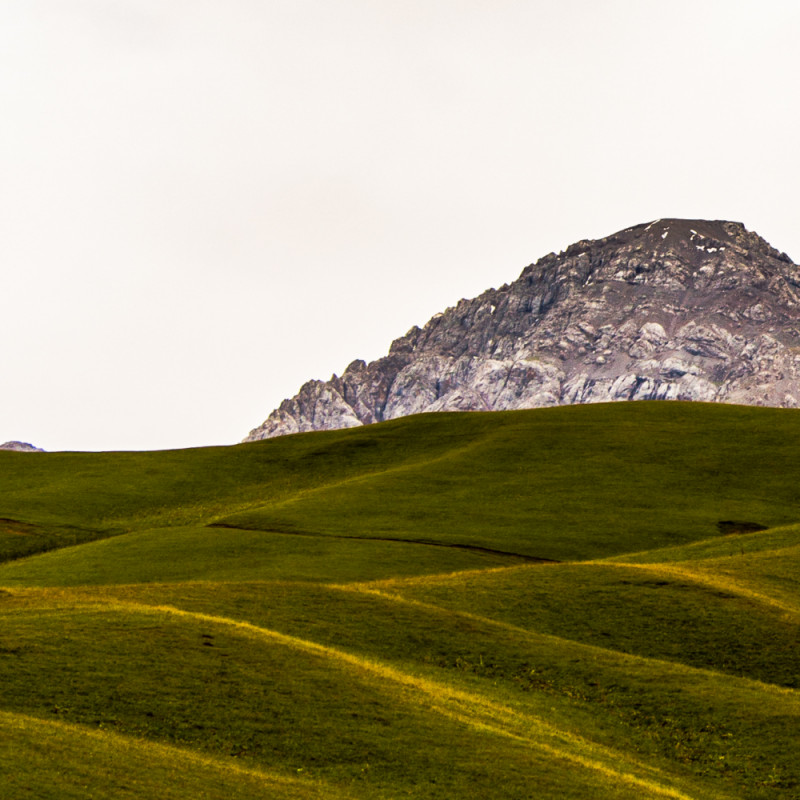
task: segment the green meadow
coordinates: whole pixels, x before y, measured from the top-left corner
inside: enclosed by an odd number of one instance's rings
[[[800,799],[800,462],[800,411],[733,406],[646,402],[493,413],[427,414],[352,430],[303,434],[243,445],[161,452],[0,454],[0,795],[6,800],[50,798],[530,798],[679,798],[697,800]]]

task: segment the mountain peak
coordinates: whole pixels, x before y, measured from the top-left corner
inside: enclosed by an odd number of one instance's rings
[[[557,255],[552,252],[528,267],[523,275],[559,260],[579,259],[584,256],[596,269],[612,262],[617,267],[626,259],[632,264],[641,268],[637,274],[646,275],[641,280],[646,280],[647,274],[680,266],[698,268],[708,265],[709,261],[722,261],[727,250],[729,262],[732,256],[744,257],[747,261],[762,257],[781,261],[794,267],[787,255],[776,250],[758,235],[747,230],[742,223],[720,220],[714,221],[691,219],[664,218],[626,228],[599,240],[581,240]],[[624,276],[609,274],[607,267],[598,277],[619,278]]]
[[[516,281],[445,310],[393,342],[388,356],[369,364],[354,360],[341,377],[306,383],[295,398],[287,400],[247,437],[247,441],[300,431],[355,426],[425,411],[527,408],[577,403],[646,399],[678,399],[796,407],[800,401],[800,290],[800,269],[787,257],[739,222],[663,218],[624,229],[600,240],[580,240],[559,254],[550,253],[524,269]]]
[[[730,221],[718,220],[714,221],[691,219],[665,218],[624,230],[614,235],[619,239],[623,239],[626,235],[640,240],[644,246],[651,246],[655,249],[677,248],[694,251],[702,257],[703,252],[716,252],[723,248],[731,248],[741,253],[747,252],[753,254],[761,252],[791,263],[789,257],[777,251],[757,234],[747,230],[743,223]]]
[[[748,233],[743,223],[720,220],[710,220],[671,218],[661,218],[647,223],[643,223],[620,231],[607,238],[623,241],[627,238],[635,238],[648,240],[656,244],[667,241],[690,242],[699,237],[716,239],[732,244],[738,238]]]

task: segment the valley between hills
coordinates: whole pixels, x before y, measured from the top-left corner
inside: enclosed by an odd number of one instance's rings
[[[792,409],[654,401],[473,413],[422,414],[356,428],[296,434],[233,446],[157,452],[81,453],[0,452],[0,770],[4,798],[549,798],[800,798],[800,495],[800,412]]]

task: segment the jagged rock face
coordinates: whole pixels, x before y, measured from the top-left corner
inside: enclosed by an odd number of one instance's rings
[[[513,284],[493,289],[434,316],[422,329],[415,327],[392,344],[389,355],[373,362],[353,361],[341,377],[306,383],[294,398],[287,400],[244,440],[250,441],[301,431],[351,427],[427,411],[520,409],[579,403],[655,399],[669,399],[792,407],[800,405],[800,268],[740,223],[663,219],[626,229],[598,241],[580,241],[558,255],[550,254],[526,268]]]
[[[32,445],[33,444],[17,441],[11,441],[0,444],[0,450],[8,450],[20,452],[44,452],[43,450]]]

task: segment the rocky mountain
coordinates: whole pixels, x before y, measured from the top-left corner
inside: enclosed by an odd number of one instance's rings
[[[625,400],[670,399],[792,407],[800,405],[800,267],[738,222],[661,219],[626,229],[600,240],[581,240],[558,255],[550,253],[524,269],[516,281],[457,304],[393,342],[388,355],[371,363],[354,360],[340,377],[306,383],[295,397],[284,401],[245,441],[250,441],[302,431],[351,427],[421,412],[457,410],[497,410]]]
[[[36,447],[29,443],[17,441],[8,441],[0,445],[0,450],[8,450],[20,452],[45,452],[41,449]]]

